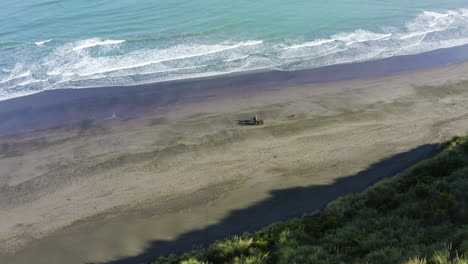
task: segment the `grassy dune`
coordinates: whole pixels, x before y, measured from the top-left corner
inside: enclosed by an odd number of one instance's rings
[[[450,263],[468,263],[468,137],[457,137],[444,145],[444,150],[435,157],[420,164],[392,178],[384,180],[360,193],[339,198],[320,211],[295,219],[274,224],[255,233],[250,233],[216,242],[204,249],[196,250],[179,255],[172,255],[155,260],[152,264],[167,263],[183,263],[187,264],[206,263],[363,263],[399,263],[412,264],[435,263],[439,264]]]

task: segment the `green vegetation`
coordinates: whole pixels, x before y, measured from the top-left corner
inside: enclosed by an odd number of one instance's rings
[[[172,255],[158,259],[152,264],[167,263],[197,264],[204,263],[249,263],[253,264],[268,263],[371,263],[440,264],[451,263],[455,264],[468,263],[468,137],[457,137],[444,145],[444,150],[435,157],[420,164],[394,177],[380,182],[361,193],[350,195],[337,199],[322,210],[301,218],[274,224],[253,234],[247,233],[242,236],[216,242],[207,248],[193,251],[180,255]]]

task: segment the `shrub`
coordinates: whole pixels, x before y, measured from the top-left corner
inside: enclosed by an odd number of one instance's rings
[[[195,259],[191,258],[190,259],[181,261],[180,264],[209,264],[206,262],[201,262]]]
[[[403,263],[406,264],[427,264],[427,260],[424,258],[414,257],[416,258],[413,258]]]
[[[330,229],[334,229],[340,226],[340,223],[336,217],[331,215],[326,215],[320,212],[318,212],[311,215],[303,216],[302,221],[304,231],[311,235],[313,237],[317,238],[321,236]]]
[[[208,261],[216,263],[223,263],[229,261],[236,256],[243,255],[251,245],[254,239],[242,239],[238,237],[234,237],[233,239],[224,241],[218,242],[209,247],[207,251],[207,257]]]
[[[399,201],[395,199],[395,193],[392,192],[385,189],[377,189],[370,192],[369,193],[366,201],[366,205],[377,210],[380,213],[387,213],[392,210],[399,206]]]
[[[405,177],[397,183],[397,189],[400,193],[408,191],[411,188],[416,185],[420,183],[423,184],[429,184],[435,180],[436,178],[425,172],[421,172],[418,174],[413,174],[416,172],[413,172],[413,173]]]
[[[430,194],[434,192],[434,191],[431,187],[426,184],[422,183],[423,184],[418,184],[415,189],[415,191],[416,195],[420,198],[425,198],[429,196]]]

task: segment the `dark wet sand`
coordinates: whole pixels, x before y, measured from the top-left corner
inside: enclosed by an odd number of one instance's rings
[[[138,263],[169,252],[182,250],[223,237],[258,228],[267,224],[315,210],[339,196],[361,190],[373,182],[393,174],[434,153],[437,149],[437,142],[468,132],[468,62],[414,72],[375,78],[385,73],[394,73],[463,58],[466,48],[436,51],[438,61],[423,56],[405,57],[355,65],[339,66],[312,71],[280,73],[260,73],[244,76],[123,88],[105,88],[46,92],[0,103],[0,114],[12,118],[0,119],[1,132],[9,134],[0,138],[0,263],[101,263]],[[238,125],[238,121],[248,119],[255,112],[265,118],[266,124],[260,127]],[[14,131],[45,127],[49,129],[10,134]],[[358,73],[370,74],[368,79],[357,79]],[[118,118],[105,120],[115,112]],[[346,80],[341,82],[323,83],[329,80]]]
[[[112,117],[113,113],[122,118],[132,118],[143,114],[147,114],[175,104],[181,104],[201,100],[212,97],[219,97],[229,95],[257,93],[263,91],[282,89],[293,86],[308,84],[380,77],[399,73],[425,69],[464,61],[468,59],[468,45],[458,47],[443,49],[415,55],[394,57],[381,60],[352,64],[344,64],[303,71],[283,72],[278,71],[246,74],[234,76],[222,76],[214,78],[140,85],[131,87],[123,87],[53,90],[0,102],[0,135],[12,134],[20,131],[47,128],[87,120],[101,120]]]

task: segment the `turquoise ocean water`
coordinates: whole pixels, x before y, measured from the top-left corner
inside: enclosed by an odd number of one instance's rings
[[[465,0],[296,0],[284,1],[275,0],[237,1],[213,0],[44,0],[2,0],[0,11],[0,100],[33,93],[48,89],[130,85],[192,78],[257,70],[290,70],[308,69],[329,65],[379,59],[394,56],[412,54],[443,48],[468,44],[468,4]]]

